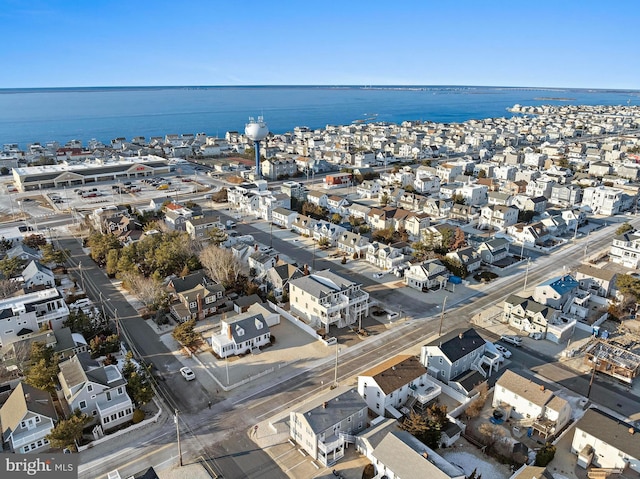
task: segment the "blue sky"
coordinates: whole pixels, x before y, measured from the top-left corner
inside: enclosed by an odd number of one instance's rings
[[[92,86],[208,85],[364,85],[480,85],[640,89],[640,41],[637,33],[640,5],[637,0],[602,1],[548,0],[439,0],[353,0],[310,2],[282,0],[271,1],[123,0],[0,0],[0,65],[0,88]]]

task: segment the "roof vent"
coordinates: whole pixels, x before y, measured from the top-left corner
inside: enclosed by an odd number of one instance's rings
[[[461,333],[463,332],[459,333],[458,337],[461,341],[463,338],[463,333]]]
[[[428,452],[424,451],[422,454],[422,456],[426,459],[428,459]]]
[[[541,391],[545,391],[545,387],[544,385],[540,385],[540,389]]]
[[[635,431],[636,430],[632,427],[630,427],[628,431],[629,431],[629,434],[634,435]]]
[[[325,400],[322,405],[323,409],[326,409],[328,404]]]

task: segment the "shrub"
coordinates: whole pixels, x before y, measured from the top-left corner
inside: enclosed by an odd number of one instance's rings
[[[556,449],[554,445],[550,443],[547,443],[537,452],[535,462],[535,466],[546,467],[553,459],[555,455]]]
[[[144,420],[145,416],[145,414],[142,410],[138,409],[135,409],[133,415],[132,422],[135,424],[139,423]]]

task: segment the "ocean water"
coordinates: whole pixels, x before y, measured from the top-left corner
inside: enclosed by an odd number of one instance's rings
[[[514,104],[531,105],[549,104],[640,105],[640,91],[437,86],[415,87],[317,87],[148,87],[114,88],[0,89],[0,144],[17,143],[22,147],[34,142],[81,140],[85,143],[93,137],[105,143],[116,137],[161,136],[170,133],[203,133],[222,136],[228,131],[242,131],[249,117],[262,115],[273,133],[283,133],[299,126],[322,128],[329,124],[339,125],[361,120],[399,123],[406,120],[417,120],[441,122],[461,122],[471,119],[512,116],[506,109]]]

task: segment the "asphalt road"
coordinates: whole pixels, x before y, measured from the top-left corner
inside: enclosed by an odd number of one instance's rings
[[[276,464],[247,438],[247,432],[258,421],[282,411],[308,396],[318,393],[333,381],[333,361],[329,358],[323,366],[312,370],[300,370],[287,381],[271,388],[258,384],[253,389],[239,393],[218,404],[210,411],[191,410],[182,395],[193,396],[193,391],[184,392],[184,383],[171,383],[179,364],[150,328],[136,316],[136,313],[91,260],[82,266],[85,279],[91,278],[96,288],[87,287],[88,293],[102,291],[104,296],[109,296],[112,311],[117,308],[123,328],[138,352],[169,377],[159,385],[169,404],[173,401],[186,412],[180,416],[186,433],[184,451],[186,457],[191,459],[204,455],[224,478],[278,478],[285,477]],[[416,319],[399,324],[383,338],[373,338],[357,348],[351,348],[339,357],[339,382],[413,345],[422,344],[437,331],[438,317],[423,315]],[[447,313],[444,331],[468,325],[469,319],[477,312],[500,303],[507,295],[522,289],[525,279],[522,275],[518,278],[503,278]],[[560,267],[571,268],[578,265],[584,254],[584,244],[579,243],[563,248],[561,255],[539,258],[530,267],[527,280],[532,285],[557,273]],[[157,464],[167,460],[167,451],[156,444],[143,448],[146,453],[145,460]],[[606,404],[611,402],[611,392],[597,381],[592,388],[591,398]],[[589,240],[592,252],[610,242],[610,230],[593,233]],[[75,261],[85,257],[76,240],[61,240],[63,247],[71,250]],[[113,469],[114,461],[91,470],[91,474],[83,477],[95,477]],[[521,362],[525,368],[540,367],[544,360],[533,356],[525,361],[524,355]],[[543,369],[539,374],[552,378],[567,372],[556,367],[548,371]],[[312,253],[300,248],[295,248],[296,260],[307,261]],[[573,379],[575,388],[584,388],[584,378]],[[262,233],[248,225],[241,225],[251,234]],[[336,263],[329,263],[338,273],[349,273],[347,268],[336,269]],[[632,410],[624,397],[620,410]],[[316,269],[325,267],[316,260]],[[140,447],[139,442],[132,442],[131,447]],[[122,447],[121,441],[112,447]],[[363,283],[370,280],[361,276]],[[282,249],[291,256],[291,250]],[[274,247],[278,248],[274,237]]]

